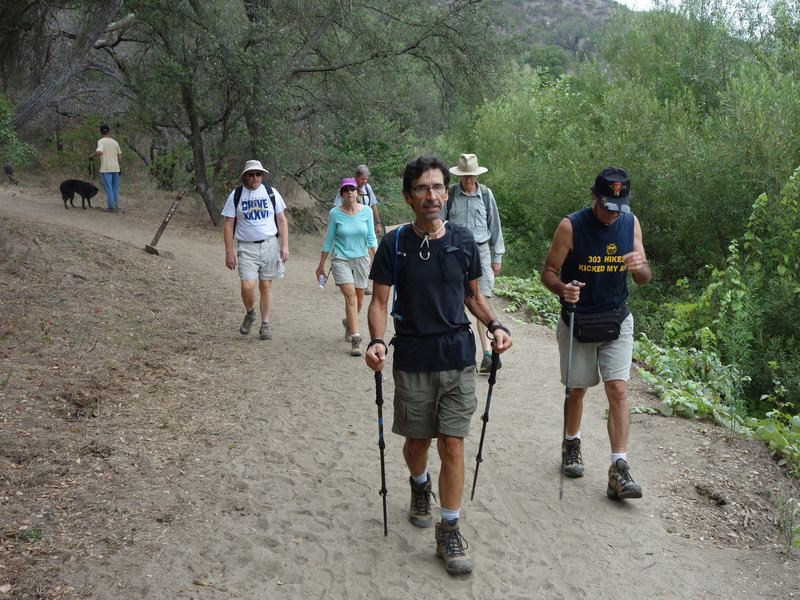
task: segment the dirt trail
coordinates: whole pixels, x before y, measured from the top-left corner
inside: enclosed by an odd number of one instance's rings
[[[274,283],[273,341],[237,333],[242,311],[236,274],[225,269],[221,232],[206,225],[199,208],[185,201],[157,246],[168,255],[156,257],[144,252],[170,202],[132,201],[116,216],[97,210],[64,210],[57,195],[43,190],[5,188],[0,191],[0,217],[36,231],[66,232],[91,245],[106,245],[132,268],[118,273],[122,298],[139,299],[172,324],[146,342],[136,364],[111,370],[104,398],[121,406],[75,428],[85,444],[104,444],[115,451],[101,462],[108,476],[103,498],[106,531],[96,531],[93,555],[64,560],[52,579],[75,597],[108,598],[510,598],[800,598],[797,553],[787,553],[779,543],[770,512],[754,518],[751,502],[770,508],[766,486],[777,487],[781,475],[759,443],[730,439],[709,424],[634,414],[629,449],[632,474],[645,490],[642,501],[613,502],[604,495],[609,456],[603,395],[595,388],[587,398],[582,429],[586,477],[565,482],[564,499],[558,500],[562,394],[554,334],[546,328],[502,317],[514,335],[514,348],[504,356],[494,392],[475,499],[468,500],[488,383],[478,381],[478,408],[467,444],[467,487],[462,508],[462,529],[476,564],[469,577],[450,578],[434,555],[433,532],[416,529],[407,522],[408,487],[399,438],[391,433],[392,375],[384,377],[389,536],[383,537],[374,378],[361,359],[350,357],[341,329],[342,297],[332,285],[322,293],[313,280],[322,238],[293,237],[285,279]],[[631,384],[631,405],[654,404],[637,377]],[[130,320],[124,305],[101,308]],[[438,475],[437,459],[431,455],[432,478]],[[2,415],[11,421],[14,412],[7,403]],[[13,504],[13,490],[6,490],[6,506]]]

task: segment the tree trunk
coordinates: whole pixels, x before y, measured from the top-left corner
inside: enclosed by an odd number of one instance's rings
[[[77,36],[73,47],[64,59],[63,66],[48,73],[42,82],[32,94],[30,98],[18,106],[15,110],[15,114],[11,122],[11,127],[16,131],[46,106],[67,84],[71,78],[83,65],[89,53],[104,32],[109,23],[122,6],[124,0],[104,0]]]
[[[203,136],[197,108],[190,85],[186,83],[181,85],[183,106],[187,116],[190,128],[189,135],[189,141],[193,155],[196,188],[201,197],[214,225],[219,226],[222,221],[221,215],[214,203],[214,196],[213,187],[208,183]]]

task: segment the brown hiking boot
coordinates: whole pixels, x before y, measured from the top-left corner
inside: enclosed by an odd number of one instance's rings
[[[638,498],[642,498],[642,490],[640,485],[636,484],[630,475],[626,460],[619,459],[609,467],[608,478],[607,496],[613,499]]]
[[[242,335],[246,335],[250,333],[251,328],[255,320],[255,313],[253,310],[252,314],[247,312],[242,323],[239,330]]]
[[[267,340],[272,339],[272,336],[269,325],[268,323],[262,323],[259,330],[259,336],[261,340]]]
[[[473,569],[473,561],[467,552],[468,544],[460,533],[458,519],[454,525],[449,525],[444,519],[436,524],[436,540],[437,544],[436,555],[444,560],[446,570],[450,574],[461,574],[470,573]]]
[[[483,374],[489,374],[491,371],[492,361],[491,357],[491,353],[484,353],[482,360],[478,368],[478,373]],[[498,356],[498,362],[497,366],[498,370],[503,366]]]
[[[433,515],[431,511],[430,500],[431,495],[436,498],[433,490],[429,473],[425,484],[421,486],[417,486],[411,477],[409,479],[411,487],[411,500],[409,512],[409,519],[411,523],[417,527],[424,528],[432,527],[433,521]]]
[[[564,439],[562,442],[562,467],[564,475],[571,478],[582,477],[584,473],[584,469],[581,451],[580,437],[573,440],[568,440]]]

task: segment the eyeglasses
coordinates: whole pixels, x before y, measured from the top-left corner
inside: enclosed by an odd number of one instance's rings
[[[340,192],[344,193],[348,192],[352,192],[357,190],[358,189],[352,186],[345,186],[340,189]]]
[[[431,186],[427,185],[422,185],[412,186],[411,189],[414,192],[420,194],[427,194],[428,190],[432,190],[438,194],[442,192],[447,188],[444,184],[435,184]]]
[[[263,173],[261,172],[249,172],[244,174],[247,177],[259,177],[259,178],[263,176]]]

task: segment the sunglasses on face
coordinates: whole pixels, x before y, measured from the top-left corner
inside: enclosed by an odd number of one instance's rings
[[[351,186],[343,186],[340,191],[343,193],[351,192],[356,191],[356,188]]]
[[[256,177],[260,178],[264,175],[263,174],[262,172],[249,172],[244,175],[247,177]]]

